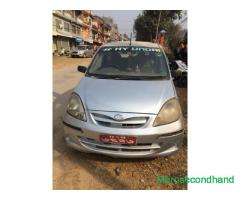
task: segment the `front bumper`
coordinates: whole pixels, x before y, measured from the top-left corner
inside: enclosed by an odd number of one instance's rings
[[[63,121],[64,127],[64,134],[66,142],[69,146],[77,150],[84,152],[91,153],[95,153],[102,154],[114,157],[126,157],[130,158],[145,157],[151,157],[164,156],[172,154],[178,151],[182,145],[183,136],[182,119],[170,124],[162,126],[157,127],[143,128],[132,128],[130,129],[126,128],[124,129],[104,127],[89,123],[78,120],[67,114],[66,114]],[[128,136],[132,136],[136,137],[137,141],[136,145],[107,144],[99,141],[99,135],[103,134]]]

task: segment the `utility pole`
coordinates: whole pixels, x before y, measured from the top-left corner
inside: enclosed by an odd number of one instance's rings
[[[132,33],[131,31],[130,38],[130,42],[129,46],[131,46],[132,38]]]
[[[155,39],[157,43],[158,32],[160,20],[161,15],[161,11],[160,10],[159,14],[157,27],[156,34],[156,38]]]

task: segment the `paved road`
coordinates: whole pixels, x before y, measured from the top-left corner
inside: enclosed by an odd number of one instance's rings
[[[146,159],[117,159],[91,154],[81,153],[66,146],[63,137],[62,117],[69,97],[74,87],[79,81],[83,74],[77,71],[77,65],[85,65],[90,62],[90,59],[77,59],[73,60],[65,57],[55,57],[53,61],[54,65],[56,66],[53,71],[53,188],[56,189],[186,189],[187,185],[175,185],[169,184],[165,185],[161,185],[156,182],[156,175],[165,176],[187,176],[187,149],[185,145],[179,153],[166,158]],[[186,101],[186,89],[181,88],[180,98],[185,99],[184,102]],[[116,171],[120,171],[119,175]]]

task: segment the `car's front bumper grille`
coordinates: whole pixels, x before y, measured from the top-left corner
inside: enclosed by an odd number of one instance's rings
[[[116,120],[110,115],[100,113],[92,112],[91,115],[93,120],[99,125],[107,127],[116,128],[139,128],[145,125],[149,118],[146,116],[134,116],[128,117],[123,120],[119,121]]]

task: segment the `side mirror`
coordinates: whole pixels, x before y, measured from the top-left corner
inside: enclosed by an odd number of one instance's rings
[[[84,73],[86,72],[87,68],[88,67],[82,66],[78,66],[78,71]]]

